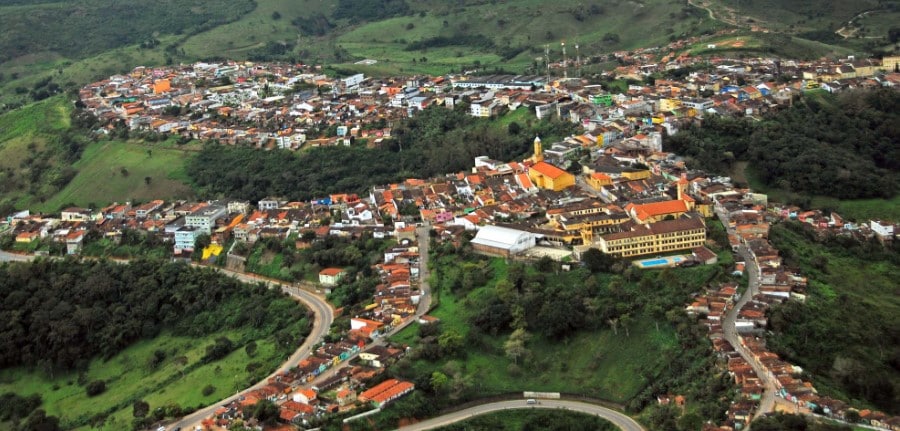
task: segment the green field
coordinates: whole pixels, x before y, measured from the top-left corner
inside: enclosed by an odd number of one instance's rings
[[[643,318],[635,318],[627,336],[623,328],[618,328],[618,335],[609,329],[582,331],[563,341],[553,341],[536,334],[528,344],[532,356],[528,365],[519,360],[517,366],[504,353],[504,343],[509,335],[484,335],[478,348],[468,349],[464,360],[446,359],[433,362],[421,359],[412,364],[415,376],[446,368],[449,361],[461,366],[463,373],[470,376],[476,382],[478,394],[487,395],[528,390],[577,393],[624,404],[648,384],[647,376],[655,375],[666,365],[659,359],[677,351],[676,337],[671,328],[662,324],[658,332],[652,320]],[[487,286],[473,290],[463,299],[446,290],[440,291],[437,296],[439,305],[428,313],[440,319],[443,332],[454,331],[467,338],[470,330],[469,316],[473,311],[467,307],[492,288],[495,282],[506,278],[506,262],[496,259],[491,262],[494,281]],[[418,340],[419,324],[414,324],[392,337],[392,341],[414,345]]]
[[[188,198],[194,194],[186,184],[188,180],[184,168],[185,161],[193,153],[158,145],[146,145],[134,142],[101,141],[89,145],[80,160],[72,166],[79,171],[68,185],[50,199],[42,203],[22,201],[22,205],[44,211],[54,211],[65,205],[72,203],[81,206],[95,205],[100,206],[113,202],[137,201],[144,202],[154,199]],[[151,178],[148,184],[146,177]]]
[[[117,431],[131,428],[133,401],[143,399],[153,408],[175,404],[183,408],[205,406],[246,387],[254,373],[247,372],[246,367],[249,362],[259,362],[262,370],[273,370],[282,359],[277,355],[271,340],[259,340],[256,356],[251,359],[243,349],[239,348],[221,360],[204,365],[199,362],[207,346],[220,336],[227,336],[238,343],[249,341],[242,332],[228,332],[197,338],[179,337],[167,332],[153,339],[138,342],[108,360],[94,359],[82,375],[75,373],[49,378],[42,372],[18,368],[0,371],[0,393],[12,391],[21,395],[40,394],[43,399],[42,407],[48,414],[60,417],[63,428],[94,429]],[[106,392],[89,399],[81,382],[104,380],[107,386]],[[166,359],[154,371],[148,364],[156,349],[166,352]],[[101,413],[110,415],[104,425],[92,428],[86,425],[92,417]],[[200,392],[207,384],[217,388],[211,395],[205,396]],[[174,359],[180,356],[187,357],[187,366],[176,365]]]

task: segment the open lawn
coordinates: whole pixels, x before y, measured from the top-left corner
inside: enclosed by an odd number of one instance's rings
[[[82,206],[107,204],[114,201],[148,201],[154,199],[186,198],[192,196],[192,191],[186,184],[188,180],[184,168],[185,161],[192,153],[162,146],[144,145],[132,142],[108,141],[100,141],[89,145],[80,160],[72,166],[79,172],[66,187],[50,199],[43,203],[22,201],[22,205],[43,211],[54,211],[70,203]]]
[[[609,328],[593,331],[581,331],[563,341],[553,341],[536,334],[526,345],[532,356],[526,361],[519,360],[517,364],[504,354],[504,344],[509,335],[482,335],[478,345],[467,348],[463,359],[444,359],[436,361],[418,360],[412,364],[415,376],[442,369],[449,362],[459,363],[464,374],[471,376],[480,395],[486,395],[527,390],[576,393],[623,403],[635,396],[647,383],[647,377],[656,375],[666,365],[663,359],[677,347],[675,335],[669,325],[661,325],[658,332],[651,318],[634,318],[627,335],[623,327],[618,328],[618,334]],[[444,332],[454,331],[467,338],[470,330],[468,304],[474,303],[500,280],[507,279],[507,263],[501,259],[493,259],[490,264],[492,268],[492,278],[486,286],[473,290],[463,299],[444,289],[437,294],[438,304],[429,314],[439,318]],[[414,324],[392,337],[392,341],[414,345],[417,341],[419,324]],[[677,271],[679,275],[691,278],[706,278],[706,270],[699,268]]]
[[[258,340],[258,350],[254,358],[250,358],[241,346],[221,360],[204,365],[199,363],[207,345],[212,344],[217,337],[227,336],[238,345],[246,335],[240,332],[229,332],[198,338],[179,337],[168,332],[153,339],[138,342],[108,360],[94,359],[83,374],[74,373],[49,377],[45,373],[19,368],[0,371],[0,393],[10,391],[23,395],[40,394],[43,399],[42,407],[48,414],[60,417],[64,428],[90,429],[86,425],[91,417],[100,413],[110,415],[100,430],[118,431],[131,428],[133,401],[143,399],[153,408],[174,404],[184,407],[195,407],[212,403],[246,386],[252,374],[246,370],[248,362],[258,362],[264,371],[274,369],[282,358],[277,355],[271,340]],[[86,396],[84,383],[97,380],[106,381],[107,391],[91,399]],[[165,351],[165,359],[154,370],[149,363],[156,350]],[[210,395],[204,396],[201,392],[209,384],[216,388]],[[176,357],[187,357],[186,366],[177,365]]]

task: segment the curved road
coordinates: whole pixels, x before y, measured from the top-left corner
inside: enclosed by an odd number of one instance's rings
[[[531,409],[535,408],[568,410],[597,416],[607,420],[624,431],[646,431],[643,427],[629,416],[619,412],[602,406],[576,401],[540,399],[540,404],[528,404],[523,400],[503,401],[484,404],[417,423],[412,425],[401,427],[399,431],[421,431],[433,429],[472,418],[471,417],[493,412],[517,409]]]
[[[321,296],[278,281],[243,273],[228,270],[221,268],[203,266],[207,268],[212,268],[246,283],[265,282],[271,287],[280,286],[281,290],[302,303],[315,314],[310,333],[299,348],[274,372],[265,379],[246,389],[186,416],[169,425],[169,429],[180,427],[186,430],[212,414],[220,406],[231,402],[245,392],[263,387],[268,383],[268,378],[283,373],[291,368],[296,366],[312,352],[312,347],[320,341],[330,328],[334,319],[334,310]],[[0,262],[21,262],[33,260],[36,256],[11,253],[0,251]]]
[[[312,352],[313,346],[318,343],[330,328],[334,319],[334,310],[323,297],[296,287],[278,281],[252,275],[219,268],[214,268],[221,272],[229,275],[243,282],[250,283],[265,282],[271,287],[280,286],[282,291],[301,302],[314,313],[313,325],[310,333],[299,348],[274,372],[258,383],[235,394],[188,415],[169,425],[167,429],[176,429],[180,427],[186,430],[213,414],[215,410],[222,405],[230,403],[245,393],[262,387],[268,384],[268,379],[295,367]]]
[[[763,385],[764,391],[754,418],[758,418],[763,415],[774,411],[776,402],[775,395],[777,389],[774,381],[766,369],[754,360],[751,354],[741,342],[741,336],[737,333],[735,324],[737,316],[741,309],[754,295],[759,293],[760,273],[757,261],[746,245],[740,244],[738,253],[744,261],[748,273],[749,281],[748,289],[742,294],[739,300],[725,316],[722,325],[725,338],[746,361],[751,366]],[[736,235],[735,229],[729,226],[728,215],[724,208],[717,206],[716,212],[726,229],[728,235]]]

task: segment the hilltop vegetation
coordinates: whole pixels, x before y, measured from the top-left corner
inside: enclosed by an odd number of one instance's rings
[[[482,430],[510,431],[614,431],[619,429],[606,420],[590,415],[571,412],[565,412],[550,410],[513,410],[487,414],[439,428],[438,431],[463,431],[475,429]]]
[[[732,395],[728,376],[715,372],[713,355],[701,328],[681,311],[684,303],[707,283],[731,278],[724,274],[728,253],[723,253],[721,265],[658,271],[640,271],[626,263],[596,256],[588,258],[587,266],[564,272],[558,263],[545,259],[526,265],[476,256],[465,246],[457,250],[450,243],[433,247],[432,289],[437,306],[429,313],[441,320],[439,324],[408,327],[391,340],[413,346],[407,359],[403,359],[390,371],[415,382],[418,394],[403,400],[379,417],[378,427],[391,427],[398,418],[424,417],[467,400],[527,390],[580,394],[623,404],[631,411],[644,411],[653,429],[673,430],[679,414],[670,409],[657,409],[654,397],[662,393],[683,393],[690,399],[685,420],[676,427],[687,431],[704,419],[718,420]]]
[[[565,137],[573,131],[574,125],[556,120],[541,120],[524,119],[511,128],[506,122],[472,118],[466,114],[467,106],[461,105],[454,110],[433,106],[404,121],[393,129],[393,138],[385,141],[380,148],[365,148],[360,145],[313,148],[296,154],[287,150],[259,151],[253,148],[209,145],[188,163],[187,171],[201,194],[255,200],[269,196],[282,196],[290,199],[305,200],[331,193],[348,192],[363,192],[373,185],[390,183],[410,177],[429,177],[468,169],[476,156],[484,155],[500,160],[513,160],[529,152],[535,135],[548,140]],[[506,114],[520,120],[519,113],[514,112]]]
[[[74,107],[62,96],[56,96],[11,112],[0,115],[0,214],[7,214],[15,207],[51,212],[73,205],[96,207],[115,201],[143,201],[160,198],[188,197],[192,195],[184,169],[185,162],[197,148],[187,145],[176,145],[174,141],[154,142],[154,135],[149,141],[140,136],[129,137],[126,133],[114,132],[114,137],[100,138],[91,132],[98,124],[94,118]]]
[[[796,221],[773,226],[770,236],[773,244],[784,255],[786,264],[798,267],[809,280],[809,294],[806,303],[789,302],[773,308],[770,314],[770,327],[774,332],[768,338],[770,348],[789,361],[803,367],[821,392],[847,400],[854,400],[853,405],[868,405],[898,415],[900,403],[900,291],[896,282],[896,275],[900,269],[900,256],[895,245],[893,250],[884,248],[878,242],[860,243],[851,238],[831,235],[821,237],[812,229]]]
[[[728,173],[736,161],[747,161],[763,183],[769,187],[809,194],[825,195],[843,199],[866,198],[890,198],[896,194],[900,183],[900,149],[895,143],[900,133],[900,93],[888,89],[851,91],[833,95],[805,97],[791,109],[766,116],[760,123],[749,118],[705,118],[703,125],[685,130],[668,139],[666,145],[668,150],[687,157],[691,166],[713,172]]]
[[[41,409],[62,419],[63,428],[103,424],[109,415],[126,420],[108,428],[121,430],[133,418],[122,414],[134,401],[145,398],[171,416],[215,400],[216,388],[200,393],[197,384],[227,386],[218,395],[224,395],[252,380],[257,380],[288,354],[310,330],[306,309],[262,286],[249,287],[211,270],[192,269],[183,264],[141,260],[125,265],[103,261],[42,261],[0,265],[0,312],[3,349],[0,355],[0,389],[24,396],[39,395],[45,402]],[[29,411],[0,419],[22,420],[39,413]],[[230,377],[226,383],[212,377],[225,369]],[[246,349],[247,354],[233,355],[237,349]],[[71,384],[77,376],[78,386]]]

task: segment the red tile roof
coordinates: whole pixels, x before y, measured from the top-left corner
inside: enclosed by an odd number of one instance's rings
[[[530,167],[533,169],[540,173],[540,174],[550,178],[555,179],[567,174],[564,170],[545,162],[539,162]]]

